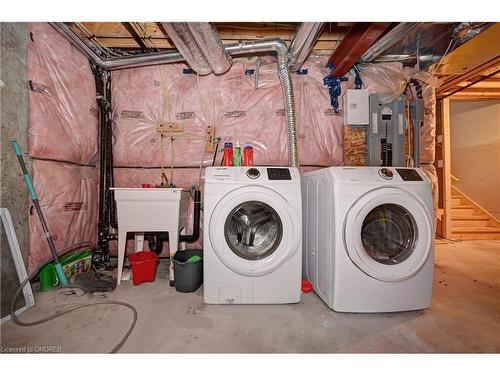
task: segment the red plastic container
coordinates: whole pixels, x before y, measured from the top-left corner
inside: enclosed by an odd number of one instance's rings
[[[147,251],[141,251],[128,256],[129,261],[131,265],[133,281],[133,285],[138,285],[144,282],[152,282],[155,280],[156,272],[159,261],[158,256],[155,252]]]
[[[223,161],[223,166],[233,166],[233,146],[231,142],[226,142],[224,146]]]
[[[243,153],[243,166],[253,166],[253,148],[251,145],[247,144],[248,145],[245,145]]]
[[[312,283],[308,280],[306,279],[302,279],[301,286],[301,291],[304,293],[308,293],[312,291],[313,289]]]

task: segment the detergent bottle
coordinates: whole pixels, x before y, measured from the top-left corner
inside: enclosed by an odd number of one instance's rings
[[[243,157],[243,165],[246,166],[253,166],[253,148],[251,144],[247,144],[244,146]]]
[[[224,147],[223,162],[223,166],[232,166],[233,164],[233,144],[230,142],[225,142]]]
[[[238,140],[236,143],[233,156],[233,166],[241,166],[241,148]]]

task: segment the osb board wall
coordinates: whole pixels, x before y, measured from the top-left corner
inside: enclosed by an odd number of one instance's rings
[[[359,128],[348,125],[349,126],[344,126],[343,140],[344,150],[343,161],[344,159],[344,165],[349,166],[362,166],[366,165],[366,148],[367,144],[366,139],[366,129],[362,128]]]

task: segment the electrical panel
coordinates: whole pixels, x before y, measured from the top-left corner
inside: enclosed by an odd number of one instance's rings
[[[389,103],[384,103],[379,95],[373,94],[369,96],[369,125],[367,129],[367,156],[366,161],[368,166],[387,166],[402,167],[406,166],[406,154],[405,150],[407,125],[404,117],[406,102],[406,96],[402,95]]]
[[[348,89],[344,97],[344,125],[367,125],[369,122],[369,95],[368,90],[360,89]]]

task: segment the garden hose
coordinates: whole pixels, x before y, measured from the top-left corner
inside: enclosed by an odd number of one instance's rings
[[[125,302],[112,300],[106,300],[80,304],[71,304],[59,306],[60,307],[65,307],[66,309],[58,311],[51,315],[36,321],[28,322],[19,320],[15,313],[15,304],[19,296],[25,285],[33,279],[40,271],[42,267],[53,259],[52,258],[37,267],[20,285],[16,291],[12,299],[10,309],[10,315],[12,320],[16,325],[28,327],[38,325],[52,320],[76,310],[98,305],[116,305],[123,306],[129,309],[133,312],[133,320],[129,328],[123,337],[112,349],[110,353],[117,353],[125,343],[136,325],[138,313],[135,307]],[[65,249],[60,253],[63,255],[71,251],[77,250],[84,247],[93,246],[93,243],[81,243]]]

